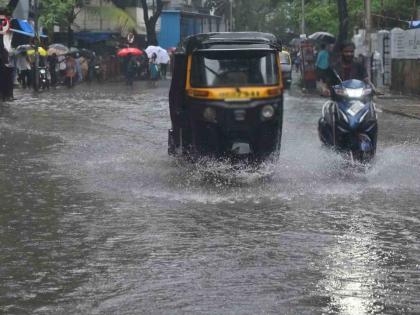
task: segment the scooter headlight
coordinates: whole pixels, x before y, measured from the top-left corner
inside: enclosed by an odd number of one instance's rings
[[[372,93],[372,89],[370,88],[363,88],[351,89],[347,88],[337,87],[338,88],[334,88],[335,93],[340,96],[352,98],[360,98],[364,96],[368,95]]]
[[[353,98],[361,98],[363,95],[364,90],[363,88],[359,88],[357,89],[345,89],[348,96],[348,97]]]
[[[266,105],[262,108],[261,113],[261,118],[264,120],[269,119],[273,117],[275,112],[274,107],[271,105]]]
[[[216,114],[216,110],[214,108],[210,107],[206,107],[203,112],[203,117],[206,121],[214,123],[218,120],[216,120],[217,115]]]

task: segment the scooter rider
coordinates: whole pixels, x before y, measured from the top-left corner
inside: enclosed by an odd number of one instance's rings
[[[327,81],[328,86],[330,87],[341,82],[337,77],[337,73],[342,81],[353,79],[359,80],[371,85],[373,87],[368,77],[366,69],[363,64],[355,60],[354,55],[355,46],[353,42],[347,41],[341,45],[340,53],[340,57],[338,61],[328,70]],[[330,90],[325,88],[322,92],[323,95],[328,96],[330,95]]]

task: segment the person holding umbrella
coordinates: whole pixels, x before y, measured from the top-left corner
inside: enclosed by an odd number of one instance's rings
[[[10,101],[14,100],[13,91],[13,76],[14,66],[10,59],[9,53],[4,46],[2,41],[0,48],[0,93],[3,101]]]
[[[47,60],[49,65],[49,69],[51,78],[51,83],[53,87],[55,87],[57,83],[57,74],[56,70],[58,62],[58,59],[56,53],[51,54],[53,55],[48,56]]]
[[[152,82],[152,84],[155,88],[157,86],[157,82],[159,79],[160,74],[158,62],[157,64],[157,54],[155,53],[153,53],[149,61],[149,66],[150,78]]]
[[[127,85],[132,86],[133,84],[134,78],[136,74],[137,70],[137,62],[134,55],[129,54],[125,57],[127,58],[126,75],[126,79]]]
[[[68,87],[73,87],[75,82],[76,70],[76,63],[73,57],[69,54],[65,57],[66,63],[65,61],[66,66],[65,75],[66,79],[66,83]]]
[[[123,70],[125,74],[127,84],[132,86],[134,78],[137,71],[137,63],[135,59],[135,56],[140,56],[144,53],[139,49],[134,47],[127,47],[121,49],[117,52],[117,56],[119,57],[123,57],[124,59],[124,66]]]
[[[321,49],[318,53],[317,58],[315,63],[316,69],[317,78],[321,85],[322,85],[321,90],[325,84],[327,77],[327,72],[330,65],[329,58],[329,53],[326,48],[326,44],[325,43],[321,43],[320,47]]]
[[[31,81],[31,65],[26,51],[19,51],[16,57],[16,65],[18,72],[18,80],[24,90],[26,87],[30,87]]]

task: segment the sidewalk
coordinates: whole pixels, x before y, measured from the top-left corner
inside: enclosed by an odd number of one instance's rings
[[[379,95],[375,97],[375,102],[378,108],[379,109],[386,113],[394,114],[412,118],[420,120],[420,96],[409,95],[411,96],[404,95],[394,94],[389,91],[383,91],[384,95]],[[303,90],[299,85],[298,79],[299,73],[294,72],[292,77],[294,78],[292,86],[292,90],[298,91],[304,95],[310,95],[314,97],[320,97],[318,90],[307,91]]]
[[[386,94],[377,96],[376,101],[377,107],[383,111],[389,113],[408,117],[416,119],[420,119],[420,96],[417,97],[413,96],[408,96],[392,94]]]

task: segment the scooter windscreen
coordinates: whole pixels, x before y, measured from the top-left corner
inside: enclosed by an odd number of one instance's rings
[[[334,92],[338,95],[344,97],[355,99],[359,99],[366,96],[371,94],[373,92],[372,91],[371,87],[362,81],[358,80],[349,80],[345,81],[340,84],[333,86]]]

